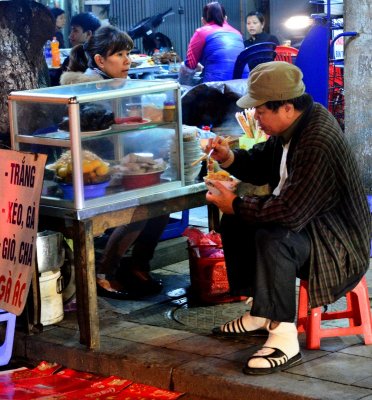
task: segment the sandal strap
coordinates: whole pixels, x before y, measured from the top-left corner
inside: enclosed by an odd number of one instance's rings
[[[265,346],[262,348],[272,349],[275,351],[274,352],[270,354],[266,355],[254,355],[249,358],[247,362],[247,365],[251,359],[262,358],[266,360],[270,364],[271,368],[274,368],[284,364],[288,362],[288,356],[281,350],[277,348],[265,347]]]
[[[263,375],[270,374],[274,372],[284,370],[290,367],[295,365],[301,361],[302,357],[300,352],[291,358],[289,359],[285,353],[279,349],[271,347],[264,346],[263,348],[273,349],[275,351],[273,353],[266,355],[259,355],[259,354],[251,356],[247,361],[247,364],[243,368],[243,373],[250,375]],[[251,367],[248,365],[250,360],[259,358],[267,361],[270,367]]]
[[[244,333],[248,332],[245,328],[243,324],[243,316],[241,316],[237,318],[224,324],[222,330],[222,332],[231,333]]]

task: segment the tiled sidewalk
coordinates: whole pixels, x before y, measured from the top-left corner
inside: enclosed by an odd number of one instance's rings
[[[372,346],[365,346],[361,336],[339,337],[323,339],[320,350],[306,351],[303,334],[300,338],[303,359],[300,364],[283,372],[267,376],[253,377],[245,375],[240,371],[245,361],[263,342],[263,338],[220,339],[209,334],[212,327],[241,314],[246,306],[243,302],[213,306],[193,306],[185,292],[189,284],[188,261],[183,261],[154,271],[155,276],[163,278],[165,289],[161,295],[141,301],[118,301],[99,298],[101,333],[101,348],[96,351],[89,351],[79,343],[79,335],[74,313],[66,313],[63,322],[46,328],[43,333],[26,337],[16,334],[15,354],[36,361],[44,360],[56,362],[73,369],[87,371],[106,376],[113,375],[169,390],[185,392],[185,399],[195,400],[208,399],[214,400],[265,399],[304,399],[341,400],[372,399]],[[372,287],[372,270],[368,270],[368,281],[370,292]],[[342,306],[341,302],[333,307]]]

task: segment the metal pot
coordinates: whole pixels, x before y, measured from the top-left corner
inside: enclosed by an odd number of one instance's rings
[[[63,244],[63,236],[60,232],[56,232],[48,230],[41,232],[37,233],[36,250],[38,268],[38,272],[41,273],[58,269],[63,265],[65,257],[65,250]]]

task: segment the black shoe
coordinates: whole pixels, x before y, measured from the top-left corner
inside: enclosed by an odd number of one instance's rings
[[[161,292],[163,288],[163,284],[161,280],[154,279],[150,274],[146,273],[145,274],[141,273],[140,277],[136,276],[133,282],[131,287],[131,291],[141,296],[147,296],[156,295]]]
[[[149,272],[133,269],[135,268],[126,268],[123,266],[118,270],[117,277],[118,281],[123,285],[128,292],[131,298],[143,297],[148,296],[159,294],[163,288],[163,284],[161,280],[157,280],[152,277]]]
[[[104,297],[119,300],[124,300],[129,299],[131,298],[128,292],[124,289],[116,289],[112,287],[109,288],[111,289],[107,289],[99,284],[98,280],[97,283],[97,295],[101,297]]]

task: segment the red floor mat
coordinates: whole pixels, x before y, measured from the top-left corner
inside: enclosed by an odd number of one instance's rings
[[[180,398],[184,393],[172,392],[155,387],[133,382],[129,380],[113,376],[107,378],[85,372],[81,372],[65,368],[58,364],[43,362],[33,369],[26,368],[12,371],[5,371],[0,374],[0,399],[13,400],[33,400],[37,399],[50,400],[74,400],[89,399],[110,400],[114,399],[119,400],[129,400],[133,399],[150,400],[171,400]]]

